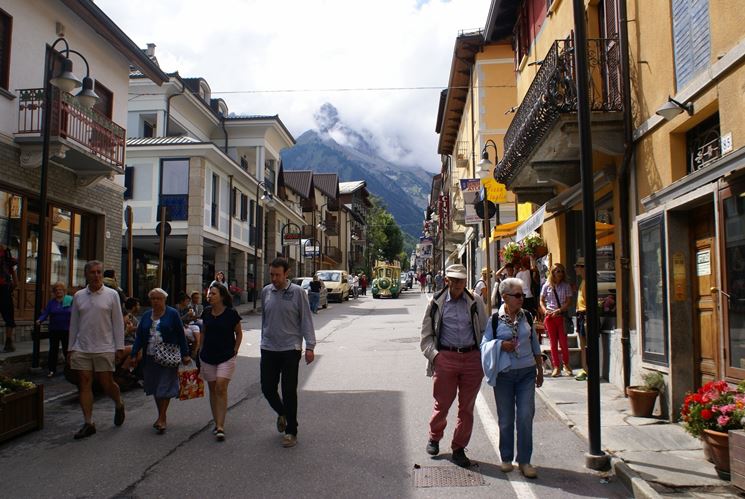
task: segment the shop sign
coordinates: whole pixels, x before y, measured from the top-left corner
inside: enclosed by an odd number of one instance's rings
[[[696,268],[697,276],[707,276],[711,275],[711,266],[710,259],[711,249],[706,249],[704,250],[699,250],[696,254]]]

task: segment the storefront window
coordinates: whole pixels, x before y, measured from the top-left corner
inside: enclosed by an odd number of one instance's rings
[[[728,299],[729,349],[729,358],[730,366],[739,369],[745,369],[745,198],[745,194],[740,194],[724,199],[725,232],[727,292],[729,296],[723,294],[722,299]]]
[[[73,286],[84,287],[86,283],[84,272],[84,267],[87,261],[96,259],[95,250],[95,232],[96,220],[94,216],[85,214],[74,214],[73,261]]]
[[[4,191],[0,191],[0,243],[4,244],[11,250],[11,254],[15,257],[19,257],[21,220],[22,210],[22,198]]]
[[[666,284],[664,278],[665,261],[664,226],[662,214],[641,222],[639,226],[640,281],[641,291],[642,335],[642,357],[644,361],[664,365],[668,365],[668,342],[666,306]]]
[[[52,226],[51,262],[50,271],[50,284],[60,282],[68,284],[70,275],[70,256],[72,217],[72,212],[59,208],[53,208],[51,220]]]

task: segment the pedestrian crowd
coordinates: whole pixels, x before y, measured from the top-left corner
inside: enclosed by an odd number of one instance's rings
[[[535,388],[543,385],[544,363],[536,322],[541,320],[550,340],[552,377],[572,374],[567,346],[568,312],[574,301],[573,287],[567,282],[564,265],[555,262],[542,285],[535,260],[530,256],[515,263],[508,263],[496,271],[496,281],[486,267],[472,290],[466,289],[467,271],[463,265],[455,264],[446,268],[443,288],[435,293],[429,302],[422,320],[420,347],[427,360],[427,375],[432,377],[433,409],[430,419],[426,452],[434,456],[439,454],[450,408],[458,400],[456,424],[450,444],[452,462],[464,468],[473,464],[464,452],[471,438],[474,419],[474,406],[483,378],[492,387],[498,417],[500,470],[508,473],[517,467],[526,478],[537,478],[538,472],[531,463],[533,448],[533,420],[535,412]],[[584,320],[586,307],[584,291],[584,259],[580,257],[575,265],[576,275],[581,279],[576,304],[578,329],[582,351],[582,363],[585,368]],[[496,304],[496,311],[489,316],[484,303]],[[427,281],[423,273],[419,275],[420,290],[424,291]],[[587,371],[583,369],[576,380],[585,380]],[[491,284],[495,291],[486,299]]]

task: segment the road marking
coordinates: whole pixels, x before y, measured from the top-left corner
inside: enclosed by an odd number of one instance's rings
[[[481,421],[487,436],[495,451],[496,455],[499,455],[499,427],[497,422],[491,412],[486,401],[480,391],[477,397],[475,406],[477,415]],[[505,474],[517,497],[523,499],[537,499],[537,496],[531,488],[530,484],[524,480],[517,469],[512,472]]]
[[[77,394],[79,392],[76,390],[72,390],[49,398],[44,400],[45,404],[59,399],[62,398],[70,396],[74,394]]]

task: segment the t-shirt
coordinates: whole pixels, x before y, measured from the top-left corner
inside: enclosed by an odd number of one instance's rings
[[[523,293],[527,299],[533,297],[531,286],[532,280],[531,271],[528,269],[517,272],[516,277],[522,281]]]
[[[212,309],[209,305],[203,312],[202,317],[204,327],[203,340],[202,346],[200,352],[200,359],[206,363],[216,365],[228,361],[234,356],[235,344],[235,325],[241,322],[241,317],[235,309],[231,308],[227,308],[219,315],[215,317],[212,313]]]

